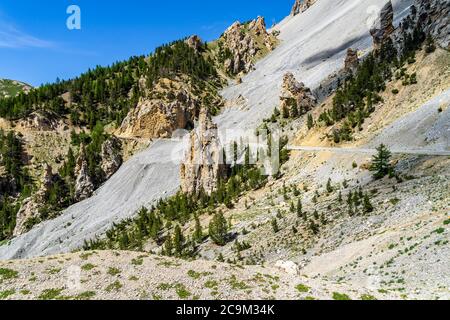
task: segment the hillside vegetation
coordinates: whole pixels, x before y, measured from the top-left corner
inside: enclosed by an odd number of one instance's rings
[[[24,83],[18,81],[6,79],[0,79],[0,98],[10,97],[14,97],[18,95],[19,93],[24,92],[28,92],[32,87]]]

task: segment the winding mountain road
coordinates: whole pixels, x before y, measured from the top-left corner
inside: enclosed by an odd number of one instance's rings
[[[328,152],[340,154],[356,154],[361,153],[368,154],[372,155],[377,153],[377,149],[367,148],[343,148],[325,147],[303,146],[287,146],[288,150],[296,151],[313,152]],[[414,155],[435,156],[450,156],[450,151],[441,151],[422,149],[394,149],[390,150],[392,154]]]

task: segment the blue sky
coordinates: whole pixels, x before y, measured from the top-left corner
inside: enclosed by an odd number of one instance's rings
[[[281,20],[289,13],[294,0],[228,0],[224,1],[206,0],[116,0],[112,1],[100,0],[49,0],[35,1],[1,0],[0,5],[0,78],[16,79],[37,86],[43,83],[52,82],[57,78],[66,79],[77,75],[96,65],[108,65],[115,61],[126,59],[133,55],[149,54],[158,45],[196,33],[205,40],[214,40],[230,25],[236,20],[245,21],[260,15],[265,17],[268,25]],[[69,16],[66,12],[68,5],[78,5],[81,10],[81,30],[67,30],[66,21]]]

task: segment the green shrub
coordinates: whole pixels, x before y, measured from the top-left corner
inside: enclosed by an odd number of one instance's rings
[[[336,292],[334,292],[333,295],[333,300],[351,300],[351,299],[348,295]]]
[[[306,293],[310,291],[311,289],[311,288],[307,286],[302,284],[298,284],[295,288],[297,288],[295,289],[301,293]]]

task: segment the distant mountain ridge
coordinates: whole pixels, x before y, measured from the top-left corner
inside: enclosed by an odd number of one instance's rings
[[[0,79],[0,98],[16,96],[17,95],[21,92],[27,92],[33,88],[29,85],[25,83],[19,81],[7,79]]]

